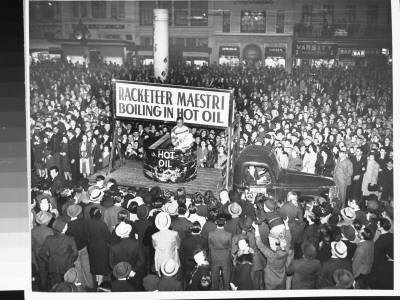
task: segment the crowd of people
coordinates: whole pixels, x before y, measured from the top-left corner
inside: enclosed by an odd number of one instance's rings
[[[274,147],[280,167],[334,178],[338,186],[340,207],[332,207],[328,201],[320,197],[302,197],[290,192],[286,199],[272,199],[262,194],[250,200],[238,192],[223,190],[218,196],[209,191],[204,194],[187,195],[183,187],[171,192],[155,187],[120,187],[115,180],[98,175],[94,185],[90,185],[87,177],[109,167],[114,133],[118,142],[114,155],[116,159],[143,160],[143,140],[170,132],[169,125],[152,122],[116,121],[114,129],[112,114],[112,79],[154,82],[150,67],[129,68],[108,64],[96,68],[63,61],[45,61],[30,64],[30,76],[32,183],[31,212],[34,289],[44,291],[102,291],[237,290],[343,288],[393,289],[393,214],[392,75],[390,66],[382,65],[361,66],[352,68],[294,68],[290,74],[282,68],[212,66],[171,66],[166,84],[234,89],[236,118],[241,119],[241,133],[237,146],[239,151],[252,144]],[[226,158],[227,137],[225,131],[192,127],[191,131],[198,148],[198,167],[222,168]]]

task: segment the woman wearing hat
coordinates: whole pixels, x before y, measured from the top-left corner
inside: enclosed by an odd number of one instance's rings
[[[233,272],[233,278],[230,283],[232,290],[253,290],[254,288],[253,282],[251,274],[253,269],[254,251],[249,245],[249,237],[243,237],[238,242],[238,250],[235,254],[235,258],[236,266],[235,270]]]
[[[378,188],[374,189],[371,189],[371,185],[377,185],[378,179],[379,169],[379,165],[376,161],[375,158],[375,152],[371,151],[368,156],[368,159],[366,171],[363,177],[362,186],[362,195],[365,196],[372,194],[378,195]]]
[[[109,266],[109,247],[108,243],[110,235],[110,233],[105,223],[102,219],[103,214],[98,207],[92,207],[89,212],[90,216],[90,219],[87,223],[88,244],[88,248],[90,267],[90,272],[95,276],[97,284],[100,285],[103,280],[103,277],[111,273],[111,270]]]
[[[200,290],[199,285],[200,282],[203,277],[203,276],[207,276],[211,278],[211,268],[209,263],[207,259],[207,253],[205,249],[199,248],[194,250],[193,254],[193,258],[196,264],[196,268],[192,271],[190,280],[186,288],[186,290],[191,291],[196,291]]]
[[[165,261],[169,259],[173,259],[180,266],[180,261],[178,251],[180,247],[181,241],[178,232],[170,230],[169,228],[171,224],[171,219],[170,215],[164,212],[157,213],[155,220],[155,225],[159,231],[152,235],[152,243],[155,250],[155,269],[157,273],[161,276],[161,264]]]

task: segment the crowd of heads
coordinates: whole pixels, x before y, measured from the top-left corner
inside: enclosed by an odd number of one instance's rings
[[[42,225],[52,228],[55,235],[68,234],[68,224],[78,217],[88,222],[95,221],[104,222],[105,211],[116,206],[123,208],[115,213],[115,223],[111,228],[110,237],[137,239],[146,244],[146,260],[137,276],[131,276],[132,264],[124,261],[117,264],[105,274],[92,273],[96,278],[97,285],[86,286],[87,290],[112,291],[114,280],[127,278],[135,290],[161,290],[163,276],[174,277],[180,289],[208,290],[216,285],[210,270],[198,279],[194,288],[190,280],[193,273],[185,274],[186,264],[178,258],[165,260],[156,268],[155,249],[151,241],[156,232],[170,229],[175,220],[186,219],[190,224],[175,242],[178,251],[185,238],[200,235],[206,240],[205,246],[191,253],[198,266],[211,264],[212,250],[209,244],[209,233],[219,227],[239,238],[227,250],[235,281],[230,289],[240,289],[240,272],[245,272],[243,265],[252,263],[248,256],[258,255],[264,271],[268,264],[263,248],[241,235],[258,232],[263,244],[275,252],[293,250],[295,260],[304,257],[318,259],[322,265],[334,252],[343,257],[343,238],[353,241],[356,246],[362,241],[377,241],[380,232],[385,233],[392,229],[393,213],[391,206],[382,206],[377,199],[356,199],[340,210],[336,210],[326,201],[320,198],[302,198],[289,192],[287,199],[271,199],[263,195],[253,197],[234,191],[223,191],[217,196],[210,191],[187,196],[184,188],[162,191],[159,187],[147,188],[119,187],[116,181],[99,175],[94,185],[89,185],[88,176],[108,166],[114,131],[119,144],[115,153],[116,158],[141,160],[143,156],[143,139],[168,133],[171,125],[148,122],[116,121],[114,129],[112,114],[112,79],[153,82],[150,69],[142,66],[134,69],[113,65],[92,68],[66,62],[47,62],[31,63],[30,70],[31,129],[33,161],[38,176],[48,178],[33,186],[31,202],[33,228]],[[326,174],[316,158],[314,165],[304,165],[309,156],[332,157],[335,161],[342,155],[351,156],[362,150],[363,156],[374,156],[384,164],[392,164],[393,151],[392,76],[390,67],[373,65],[344,68],[293,68],[290,73],[281,68],[237,67],[212,65],[199,68],[192,66],[171,66],[166,84],[233,89],[235,97],[235,116],[241,120],[241,131],[238,146],[239,151],[252,144],[273,147],[282,167],[332,177],[332,168]],[[198,167],[220,168],[226,157],[227,137],[225,131],[192,127],[192,133],[202,155],[198,157]],[[292,245],[285,240],[289,234],[277,234],[271,246],[264,230],[272,231],[271,213],[280,213],[275,221],[280,229],[285,223],[284,207],[288,203],[297,208],[304,219],[301,234]],[[360,282],[359,286],[377,284],[378,278],[365,273],[357,274],[353,270],[340,269],[331,280],[333,285],[348,286],[340,280]],[[72,155],[68,146],[74,139],[81,144],[92,144],[86,158],[78,155],[79,167],[73,171],[71,159],[65,160],[63,152]],[[76,291],[77,281],[72,279],[75,270],[69,270],[56,283],[53,291]],[[314,223],[317,227],[314,245],[304,244],[304,232]],[[250,284],[255,289],[268,289],[268,278],[262,271],[258,281]],[[148,221],[146,232],[134,232],[135,222]],[[385,261],[393,259],[393,253],[388,251]],[[114,243],[107,240],[108,250]],[[365,217],[360,217],[358,211],[364,211]],[[259,223],[257,229],[252,227],[253,222]],[[230,227],[233,222],[237,225],[234,230]],[[89,252],[89,260],[95,255]]]

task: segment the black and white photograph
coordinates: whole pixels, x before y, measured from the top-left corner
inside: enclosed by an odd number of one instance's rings
[[[26,93],[29,167],[32,295],[81,294],[131,292],[142,298],[190,299],[216,297],[286,297],[290,295],[394,295],[394,130],[392,14],[393,4],[390,0],[266,0],[72,1],[26,0],[25,7],[27,44],[25,48],[27,88]]]

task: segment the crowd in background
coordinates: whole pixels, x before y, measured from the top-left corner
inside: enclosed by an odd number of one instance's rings
[[[234,89],[236,117],[241,118],[240,150],[251,144],[272,146],[282,168],[332,177],[339,187],[340,208],[334,208],[321,198],[302,198],[290,193],[287,199],[270,199],[260,195],[249,202],[245,196],[232,191],[224,191],[219,195],[206,194],[186,195],[183,188],[174,192],[151,188],[120,188],[112,178],[105,183],[103,176],[97,176],[95,185],[89,186],[88,177],[109,166],[114,130],[120,151],[115,151],[115,158],[141,160],[143,156],[143,139],[168,133],[171,126],[151,122],[117,121],[114,129],[112,115],[112,79],[153,82],[150,68],[140,67],[134,69],[108,64],[95,68],[64,62],[44,61],[30,65],[31,142],[34,184],[32,191],[32,228],[34,273],[39,289],[48,291],[54,286],[60,290],[86,291],[248,289],[350,288],[357,281],[357,287],[389,288],[393,259],[393,216],[392,75],[390,66],[374,65],[349,68],[294,68],[290,74],[282,68],[212,66],[171,66],[166,84],[229,89]],[[221,168],[226,157],[227,138],[225,131],[200,128],[191,128],[198,147],[198,167]]]

